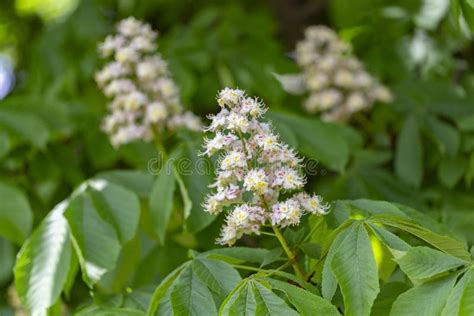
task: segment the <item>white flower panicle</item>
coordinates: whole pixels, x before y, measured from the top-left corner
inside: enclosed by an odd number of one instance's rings
[[[216,190],[207,196],[203,205],[204,210],[212,214],[227,212],[226,223],[217,242],[221,244],[233,245],[244,234],[259,233],[262,225],[268,222],[273,225],[282,227],[299,224],[301,217],[307,213],[319,215],[325,214],[328,208],[317,195],[310,195],[301,191],[305,183],[305,177],[301,174],[302,160],[287,144],[282,143],[270,123],[264,122],[263,118],[266,108],[260,100],[246,96],[243,90],[226,88],[218,93],[217,101],[222,110],[218,114],[210,116],[211,123],[205,130],[213,133],[215,137],[205,140],[202,155],[211,156],[219,153],[216,181],[210,186]],[[282,194],[290,197],[280,202]]]
[[[350,118],[353,113],[370,108],[375,101],[389,102],[393,99],[390,91],[378,82],[369,74],[365,70],[361,63],[350,53],[351,49],[350,45],[341,41],[333,30],[324,26],[311,26],[305,30],[305,38],[296,45],[296,61],[303,70],[305,88],[310,94],[304,105],[305,109],[310,113],[321,113],[322,118],[327,121],[344,121]]]
[[[148,25],[130,16],[117,24],[117,34],[108,36],[99,47],[102,57],[112,60],[96,73],[95,80],[106,96],[110,98],[109,113],[104,120],[103,129],[110,137],[112,144],[116,147],[137,139],[151,140],[156,132],[160,132],[167,129],[172,130],[182,127],[197,131],[201,129],[200,119],[191,112],[184,112],[179,97],[179,91],[171,76],[166,62],[157,51],[156,39],[158,34]]]

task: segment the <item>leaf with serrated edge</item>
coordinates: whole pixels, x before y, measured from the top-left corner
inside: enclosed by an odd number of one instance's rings
[[[338,248],[331,263],[331,268],[339,284],[344,299],[345,315],[368,315],[375,299],[379,291],[379,283],[376,264],[370,242],[369,236],[362,223],[356,223],[351,231]]]
[[[70,267],[71,253],[68,224],[63,214],[67,206],[67,202],[62,202],[56,206],[35,231],[28,241],[23,246],[18,256],[15,268],[15,284],[19,295],[24,305],[34,314],[38,314],[45,313],[47,308],[55,304],[59,297],[65,284]]]

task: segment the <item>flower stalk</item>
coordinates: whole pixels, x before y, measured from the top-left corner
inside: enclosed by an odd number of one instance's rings
[[[290,248],[285,239],[281,231],[278,227],[274,226],[272,226],[274,232],[286,254],[287,255],[292,266],[295,272],[296,276],[302,280],[306,280],[304,274],[300,268],[298,264],[296,255],[295,254]]]

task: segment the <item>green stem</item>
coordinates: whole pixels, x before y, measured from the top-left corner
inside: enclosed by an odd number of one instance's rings
[[[267,270],[254,267],[242,265],[234,264],[232,264],[233,267],[239,269],[252,271],[259,272],[266,272]]]
[[[319,221],[316,225],[315,224],[307,236],[306,235],[302,243],[304,243],[308,241],[311,237],[313,234],[319,227],[323,222],[323,220],[321,217]]]
[[[268,232],[260,231],[259,233],[263,235],[272,236],[272,237],[276,237],[276,235],[272,233]]]
[[[304,274],[301,270],[296,259],[296,255],[292,252],[279,228],[275,226],[273,226],[273,231],[274,229],[275,234],[283,248],[288,257],[291,264],[298,278],[305,280],[305,278]]]

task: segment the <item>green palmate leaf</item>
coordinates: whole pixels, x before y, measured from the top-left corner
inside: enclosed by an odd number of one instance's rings
[[[175,281],[178,277],[185,269],[189,269],[191,262],[187,262],[182,265],[169,274],[160,284],[156,289],[152,297],[147,315],[158,315],[162,314],[164,315],[168,315],[172,313],[169,297]]]
[[[97,208],[90,194],[87,193],[87,189],[84,190],[71,198],[69,205],[65,213],[67,219],[72,233],[72,239],[83,273],[84,279],[90,287],[96,282],[109,270],[114,268],[120,252],[121,247],[119,239],[113,225],[106,221],[100,216],[100,212]]]
[[[203,283],[223,300],[229,294],[241,280],[239,273],[230,265],[222,261],[214,260],[202,257],[203,258],[196,258],[192,264],[193,273],[196,274]]]
[[[234,289],[222,304],[219,311],[219,315],[282,315],[298,315],[295,311],[288,306],[285,302],[268,288],[258,281],[254,279],[245,279]]]
[[[456,280],[457,274],[450,275],[443,278],[428,282],[413,288],[405,292],[398,297],[393,304],[390,315],[393,316],[425,316],[440,315]]]
[[[138,237],[129,241],[123,245],[121,252],[114,268],[103,275],[97,285],[102,290],[105,292],[109,292],[118,293],[123,292],[126,288],[131,275],[133,275],[138,267],[140,260],[140,243]]]
[[[431,248],[425,247],[413,247],[407,251],[405,255],[395,259],[404,273],[405,272],[410,279],[426,279],[435,276],[466,264],[469,263],[460,259]]]
[[[0,236],[4,237],[13,242],[19,244],[23,242],[30,232],[32,224],[32,212],[26,196],[20,191],[14,187],[0,182]]]
[[[335,276],[331,267],[334,255],[338,250],[341,245],[356,226],[357,225],[353,224],[352,225],[341,231],[336,237],[332,243],[327,254],[322,273],[322,282],[321,286],[322,292],[323,297],[328,300],[331,301],[336,291],[337,287],[337,281]]]
[[[299,246],[299,247],[303,252],[311,258],[315,259],[319,259],[321,256],[321,247],[318,245],[310,243],[304,243]]]
[[[105,218],[112,223],[122,244],[126,243],[134,237],[138,224],[140,213],[140,205],[137,196],[132,192],[118,185],[102,180],[94,180],[88,182],[89,192],[93,198],[94,204],[101,214]]]
[[[355,223],[354,227],[337,249],[331,264],[331,268],[339,284],[344,299],[345,315],[368,315],[375,299],[379,291],[379,286],[376,262],[372,250],[368,234],[362,223]]]
[[[255,282],[253,286],[254,287],[253,292],[256,302],[256,315],[299,315],[295,311],[290,308],[281,298],[276,295],[269,289],[259,282]]]
[[[437,234],[411,221],[396,216],[386,215],[382,215],[378,216],[374,216],[372,220],[381,224],[398,228],[407,232],[421,239],[431,245],[446,253],[466,261],[470,261],[470,255],[463,243],[450,237]]]
[[[437,143],[440,151],[442,154],[446,154],[450,157],[455,157],[459,149],[460,139],[459,131],[454,127],[440,120],[433,116],[426,116],[425,121],[427,130]]]
[[[26,308],[30,310],[33,314],[41,314],[46,312],[46,309],[56,303],[65,284],[70,266],[71,252],[68,225],[66,219],[62,216],[67,206],[67,202],[62,202],[56,206],[35,231],[23,246],[18,256],[15,268],[15,283],[17,291]]]
[[[1,159],[9,152],[11,144],[10,141],[10,139],[7,133],[0,131],[0,159]]]
[[[256,315],[256,305],[257,303],[253,293],[253,287],[248,285],[245,280],[240,286],[236,288],[238,290],[232,293],[223,303],[219,311],[219,316],[224,315]]]
[[[474,313],[474,267],[471,267],[469,271],[465,274],[469,277],[466,281],[465,287],[460,300],[459,307],[459,315],[473,315]]]
[[[4,284],[9,281],[12,275],[13,268],[15,264],[15,260],[16,252],[12,243],[5,239],[0,237],[0,286],[6,285]]]
[[[397,142],[395,162],[395,170],[399,178],[411,185],[417,187],[421,184],[423,173],[423,148],[419,131],[418,123],[416,117],[408,117],[404,123]]]
[[[274,289],[284,292],[287,298],[295,307],[301,315],[305,315],[309,316],[316,315],[341,315],[337,310],[337,308],[328,301],[308,291],[296,286],[292,285],[288,283],[273,279],[265,279],[272,287]]]
[[[36,116],[24,111],[16,111],[8,109],[0,109],[0,126],[1,126],[18,135],[35,147],[44,148],[49,137],[49,132],[48,128],[44,122]]]
[[[173,203],[173,198],[176,182],[173,166],[168,162],[162,169],[156,179],[149,199],[151,217],[154,228],[160,239],[160,243],[164,244],[166,231],[172,211]]]
[[[457,158],[447,158],[442,160],[438,167],[438,176],[441,182],[446,186],[450,188],[454,187],[461,178],[463,176],[467,163],[465,159],[459,157]]]
[[[146,312],[149,307],[151,298],[153,294],[152,290],[151,292],[148,288],[146,289],[142,289],[134,290],[130,293],[127,293],[124,297],[122,307],[124,307],[139,310]]]
[[[460,129],[467,132],[471,132],[474,131],[474,115],[470,115],[466,117],[462,117],[460,120],[459,118],[458,122],[457,122]]]
[[[462,315],[463,314],[459,314],[459,307],[461,298],[465,289],[466,284],[469,280],[470,276],[470,273],[465,273],[463,276],[457,283],[453,290],[452,290],[442,311],[442,316],[458,315]]]
[[[172,289],[170,295],[171,306],[173,314],[178,315],[194,315],[198,316],[203,315],[217,315],[217,309],[211,292],[195,273],[191,267],[190,267],[183,270],[175,281]]]

